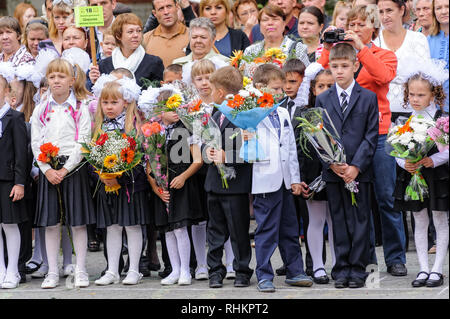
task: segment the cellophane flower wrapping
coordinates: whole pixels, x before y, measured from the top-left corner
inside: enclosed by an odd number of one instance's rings
[[[140,163],[142,158],[143,154],[140,148],[140,144],[136,138],[136,129],[129,134],[122,133],[116,129],[116,131],[102,132],[96,139],[92,139],[89,143],[82,143],[82,153],[86,160],[96,169],[96,173],[102,178],[108,179],[120,177],[123,173],[127,173]],[[105,191],[109,193],[114,191],[117,195],[121,185],[110,187],[105,184]]]
[[[238,94],[227,96],[224,102],[219,105],[215,105],[225,116],[225,117],[237,127],[250,132],[255,132],[258,124],[279,106],[281,103],[275,103],[274,97],[272,94],[258,90],[251,85],[248,85],[245,89],[241,90]],[[256,135],[251,139],[244,142],[240,150],[240,157],[247,162],[261,161],[266,159],[263,149],[259,144]]]
[[[427,119],[420,115],[416,116],[412,115],[403,125],[396,125],[390,129],[386,143],[388,147],[388,151],[391,156],[404,159],[413,163],[416,163],[425,157],[429,150],[433,147],[435,143],[428,133],[429,129],[435,127],[435,121]],[[419,167],[412,175],[411,180],[405,191],[404,199],[405,201],[416,200],[425,201],[423,200],[429,196],[428,186],[420,171],[421,167]]]
[[[299,143],[302,150],[308,157],[311,150],[308,149],[308,142],[313,148],[321,160],[329,165],[334,164],[342,164],[346,163],[346,157],[344,147],[340,141],[340,137],[335,128],[333,123],[326,110],[322,108],[311,108],[302,112],[301,116],[296,119],[300,121],[299,127],[302,128]],[[354,181],[344,185],[351,193],[352,201],[352,205],[357,205],[355,193],[358,193],[358,182]],[[321,185],[322,175],[315,179],[313,186],[320,187]]]
[[[449,118],[450,117],[446,116],[445,117],[441,117],[436,120],[436,122],[435,126],[428,129],[428,135],[432,138],[430,139],[434,140],[437,146],[439,151],[442,152],[449,149]]]

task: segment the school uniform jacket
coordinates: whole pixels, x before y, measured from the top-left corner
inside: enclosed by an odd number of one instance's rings
[[[378,106],[376,94],[368,90],[363,88],[356,82],[350,96],[350,100],[345,114],[342,114],[341,106],[337,94],[336,85],[334,85],[328,90],[317,96],[315,106],[326,109],[342,141],[345,151],[347,164],[358,167],[360,171],[355,181],[365,182],[369,182],[373,179],[372,162],[377,145],[378,137]],[[329,168],[329,164],[323,163],[322,179],[326,182],[339,182],[343,180],[338,176]],[[329,124],[325,122],[326,127],[331,128]]]

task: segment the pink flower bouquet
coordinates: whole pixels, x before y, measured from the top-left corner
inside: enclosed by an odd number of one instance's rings
[[[449,149],[449,118],[448,116],[446,117],[441,117],[437,119],[436,124],[435,126],[429,129],[428,129],[427,133],[436,144],[438,148],[439,151],[442,152]]]

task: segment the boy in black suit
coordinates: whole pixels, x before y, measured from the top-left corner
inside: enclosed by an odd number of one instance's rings
[[[253,270],[249,268],[251,257],[251,251],[249,231],[250,216],[249,211],[249,195],[251,191],[252,177],[252,165],[243,161],[239,157],[239,152],[241,145],[241,140],[239,136],[232,141],[232,149],[218,150],[206,147],[205,152],[210,163],[208,167],[205,183],[205,190],[207,194],[207,202],[209,219],[207,229],[207,239],[209,248],[207,258],[209,269],[209,287],[214,288],[222,288],[222,281],[226,274],[226,268],[222,263],[223,246],[230,236],[234,257],[233,267],[236,273],[234,287],[244,287],[249,286]],[[242,87],[243,79],[238,70],[233,67],[229,66],[215,71],[210,77],[213,98],[215,103],[221,104],[228,94],[237,94]],[[223,149],[231,143],[229,137],[234,133],[236,128],[220,111],[216,111],[211,118],[219,125],[221,133]],[[223,163],[234,168],[236,172],[236,177],[228,180],[228,188],[223,188],[221,178],[217,168],[213,163]]]
[[[369,200],[370,192],[370,184],[373,178],[372,161],[376,148],[378,136],[378,107],[376,94],[360,86],[354,79],[354,73],[359,69],[359,63],[356,58],[356,53],[352,46],[346,43],[340,43],[333,47],[330,53],[330,69],[336,84],[328,90],[317,97],[315,106],[326,109],[341,139],[346,155],[346,164],[323,164],[322,176],[325,183],[334,231],[336,263],[332,271],[336,288],[359,288],[364,286],[367,275],[365,269],[369,262],[370,222],[371,205]],[[357,205],[352,205],[351,194],[345,187],[345,183],[357,181],[359,191],[356,195]],[[325,124],[331,130],[330,123]]]
[[[18,263],[21,239],[18,224],[27,220],[27,215],[25,201],[23,200],[24,194],[24,186],[27,181],[28,170],[27,159],[27,134],[24,117],[23,113],[13,110],[5,99],[10,90],[9,84],[1,74],[0,77],[0,150],[2,150],[2,156],[0,156],[0,286],[5,289],[16,288],[19,284],[21,278],[18,269]],[[6,241],[8,248],[8,264],[6,268],[5,264],[3,237],[2,238],[1,229],[5,234]]]

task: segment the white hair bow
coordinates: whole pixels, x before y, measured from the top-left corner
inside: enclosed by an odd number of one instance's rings
[[[137,85],[135,80],[126,77],[119,79],[113,75],[109,74],[102,74],[97,80],[95,84],[92,88],[92,91],[97,98],[100,98],[103,89],[106,83],[113,82],[117,82],[120,86],[119,91],[122,95],[124,100],[130,103],[138,100],[141,92],[141,88]]]

